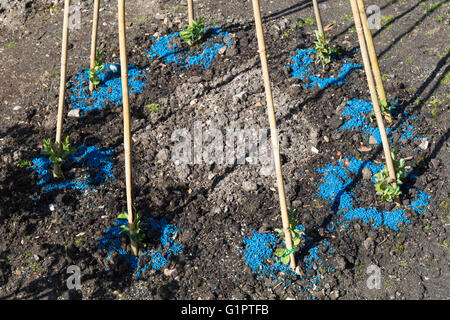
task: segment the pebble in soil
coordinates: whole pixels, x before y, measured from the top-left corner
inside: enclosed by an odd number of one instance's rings
[[[167,266],[171,260],[173,256],[182,254],[182,244],[174,240],[176,233],[182,230],[171,224],[168,224],[164,217],[160,220],[142,217],[142,230],[148,229],[157,234],[156,249],[141,250],[138,257],[130,254],[123,248],[122,243],[123,235],[121,232],[123,225],[127,225],[128,221],[125,219],[115,219],[115,225],[106,230],[103,238],[99,239],[98,245],[99,249],[107,251],[106,260],[106,264],[110,267],[105,267],[105,271],[111,271],[115,266],[111,261],[113,257],[117,257],[121,260],[116,262],[116,267],[118,263],[125,262],[129,269],[133,270],[136,277],[144,277],[149,270],[159,270]]]
[[[190,48],[185,44],[184,44],[179,32],[173,33],[169,35],[160,37],[158,40],[152,39],[153,44],[148,53],[150,59],[162,58],[165,64],[174,63],[177,67],[188,68],[192,66],[201,66],[202,70],[208,68],[220,53],[233,44],[229,36],[228,32],[214,26],[210,26],[209,28],[205,27],[204,30],[204,40],[199,44]]]
[[[105,64],[103,69],[96,74],[101,83],[91,94],[89,90],[89,70],[85,70],[77,74],[70,83],[68,102],[73,110],[79,109],[81,117],[86,115],[86,113],[95,110],[101,110],[111,106],[119,106],[122,102],[122,94],[121,71],[120,64]],[[145,80],[146,76],[143,70],[139,70],[136,66],[128,65],[128,84],[130,93],[142,93],[143,89],[146,85]]]
[[[341,65],[338,73],[336,77],[324,77],[322,78],[317,75],[321,73],[320,66],[315,63],[312,57],[317,51],[314,49],[299,49],[294,56],[291,56],[292,64],[285,66],[292,71],[292,77],[300,79],[304,84],[304,88],[313,88],[317,86],[318,88],[322,89],[330,85],[338,86],[344,83],[347,83],[346,77],[354,70],[362,67],[361,65],[349,63],[348,61]]]

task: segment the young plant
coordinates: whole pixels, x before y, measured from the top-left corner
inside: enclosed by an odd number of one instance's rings
[[[381,101],[380,102],[380,108],[382,116],[385,118],[388,123],[392,123],[392,116],[391,112],[395,109],[396,109],[396,106],[390,103],[392,102],[384,100],[383,100]],[[372,122],[375,120],[375,114],[373,110],[369,115],[369,119],[371,123]]]
[[[68,135],[66,136],[59,146],[55,143],[51,142],[50,139],[44,139],[43,144],[44,149],[43,154],[49,156],[49,160],[54,164],[56,168],[59,168],[58,172],[54,172],[57,177],[63,177],[63,174],[60,168],[63,163],[67,157],[76,151],[75,147],[71,146]]]
[[[160,110],[165,109],[165,106],[158,103],[153,103],[149,104],[144,106],[144,107],[149,109],[154,113],[158,113]]]
[[[201,16],[198,20],[194,20],[192,25],[185,25],[180,33],[180,37],[190,46],[192,46],[202,40],[204,33],[204,27],[203,22],[204,16]]]
[[[90,69],[89,72],[89,81],[93,84],[95,89],[100,83],[100,79],[97,76],[98,72],[100,72],[104,67],[104,62],[103,60],[104,56],[104,52],[100,51],[97,47],[96,50],[96,56],[94,64],[94,68]]]
[[[294,252],[299,244],[301,243],[304,232],[300,230],[296,229],[295,209],[291,208],[289,212],[289,229],[293,245],[292,251],[290,251],[286,248],[279,248],[275,251],[275,255],[279,258],[280,262],[284,264],[288,264],[290,260],[289,255]],[[281,229],[275,229],[281,237],[285,238],[284,231]]]
[[[401,158],[399,160],[397,157],[398,149],[396,148],[391,152],[391,156],[393,161],[396,178],[396,185],[394,188],[394,182],[389,176],[389,172],[386,164],[381,171],[375,175],[376,182],[375,187],[377,194],[381,195],[383,201],[391,202],[401,195],[400,185],[402,184],[402,179],[406,177],[406,167],[405,160]]]
[[[141,244],[145,237],[145,233],[142,230],[142,225],[141,214],[137,211],[135,218],[135,225],[134,234],[131,234],[130,228],[128,223],[123,225],[121,225],[121,229],[120,233],[126,233],[132,242],[134,242],[138,248],[142,245]],[[123,219],[128,220],[128,215],[125,211],[118,216],[118,219]]]
[[[314,48],[316,51],[316,63],[321,63],[323,67],[331,62],[331,56],[333,52],[331,48],[330,49],[329,41],[325,36],[322,32],[321,34],[318,30],[315,30],[316,40],[314,43]]]
[[[33,164],[28,160],[22,160],[17,166],[21,168],[27,168],[31,166]]]

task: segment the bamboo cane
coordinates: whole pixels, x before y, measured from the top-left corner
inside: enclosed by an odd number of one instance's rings
[[[367,45],[370,61],[376,85],[378,94],[380,101],[387,101],[386,95],[382,79],[380,70],[377,56],[371,32],[368,23],[365,6],[364,4],[364,0],[357,0],[357,3],[362,24],[366,43]],[[389,117],[385,119],[389,122],[393,121]]]
[[[313,0],[313,2],[314,12],[318,29],[319,33],[322,35],[324,35],[324,31],[323,27],[322,22],[320,11],[317,0]]]
[[[356,0],[350,0],[356,29],[360,46],[361,53],[365,70],[366,75],[371,98],[373,105],[377,123],[382,141],[383,148],[387,166],[388,168],[390,178],[393,179],[394,187],[396,187],[396,177],[392,159],[388,140],[378,100],[374,79],[372,72],[368,53],[363,32],[362,25]]]
[[[91,44],[90,65],[90,69],[92,70],[95,66],[96,55],[97,39],[98,22],[99,12],[99,8],[100,0],[94,0],[93,21],[92,27]],[[94,84],[90,81],[89,82],[89,89],[91,93],[93,92],[94,88]]]
[[[129,227],[131,236],[135,235],[135,216],[132,204],[132,177],[131,154],[131,146],[130,113],[128,90],[128,78],[127,55],[125,27],[125,0],[118,0],[118,13],[119,35],[120,57],[123,104],[124,141],[125,164],[126,186],[127,210]],[[134,255],[138,255],[138,249],[135,241],[131,240],[131,247]]]
[[[193,0],[188,0],[188,11],[189,25],[192,26],[194,21],[194,11]]]
[[[56,137],[55,142],[58,148],[60,148],[61,144],[64,115],[65,92],[66,86],[66,80],[67,58],[68,39],[69,33],[68,29],[69,19],[70,0],[65,0],[64,7],[63,29],[62,40],[61,66],[60,73],[60,80],[59,97],[57,119]],[[57,178],[57,174],[59,171],[59,166],[55,165],[54,167],[53,176]]]
[[[289,252],[290,262],[290,266],[294,271],[296,268],[294,254],[291,249],[293,248],[291,235],[289,227],[289,219],[287,209],[284,185],[281,168],[278,137],[274,107],[270,80],[267,61],[265,43],[260,8],[259,0],[253,0],[253,6],[256,29],[257,34],[260,58],[261,62],[264,81],[267,105],[267,110],[269,119],[273,152],[275,167],[281,211],[283,228],[285,239],[286,247]]]

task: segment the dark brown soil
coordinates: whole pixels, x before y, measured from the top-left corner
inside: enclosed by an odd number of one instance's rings
[[[448,135],[448,41],[435,35],[444,34],[448,25],[448,4],[425,13],[430,4],[419,1],[372,1],[381,7],[384,24],[373,34],[388,95],[415,117],[416,135],[428,137],[429,146],[419,153],[417,142],[394,137],[394,143],[401,143],[400,156],[407,158],[415,177],[408,184],[431,195],[429,210],[420,215],[407,208],[415,195],[406,189],[400,205],[412,223],[396,232],[387,228],[376,229],[360,221],[352,221],[346,231],[328,229],[336,214],[328,202],[315,197],[321,176],[316,170],[346,156],[382,163],[382,146],[369,146],[360,133],[337,131],[344,121],[338,111],[343,102],[353,99],[370,100],[363,70],[359,69],[349,75],[347,84],[310,89],[303,88],[286,67],[296,49],[312,48],[314,26],[295,24],[297,20],[314,17],[310,1],[262,1],[267,51],[276,105],[288,205],[295,208],[298,223],[302,224],[315,245],[326,240],[335,253],[326,256],[324,263],[334,269],[309,270],[303,279],[293,277],[287,287],[266,279],[257,279],[242,257],[243,241],[253,231],[272,232],[281,225],[275,182],[273,176],[261,174],[261,165],[194,164],[176,165],[170,160],[173,130],[185,128],[192,132],[196,120],[208,128],[268,128],[258,54],[250,3],[241,1],[201,1],[198,6],[208,24],[215,22],[233,36],[233,46],[217,58],[209,68],[194,67],[179,72],[161,59],[151,60],[147,56],[154,34],[165,35],[178,31],[186,17],[179,1],[130,1],[127,7],[129,63],[141,69],[149,68],[143,93],[130,95],[132,110],[134,193],[136,209],[148,218],[164,219],[181,229],[176,238],[183,246],[183,254],[174,257],[165,269],[146,273],[139,281],[120,259],[106,258],[106,251],[98,249],[98,241],[126,207],[121,106],[112,106],[80,118],[65,118],[64,130],[74,145],[86,144],[113,149],[114,180],[88,195],[76,191],[41,193],[34,172],[17,165],[39,155],[43,140],[54,136],[59,79],[59,64],[62,2],[56,0],[59,10],[52,14],[46,7],[51,1],[39,0],[23,8],[13,6],[0,9],[2,20],[0,47],[0,150],[0,297],[4,299],[381,299],[448,299]],[[331,43],[344,47],[350,62],[361,63],[347,1],[321,1],[325,23],[335,22],[329,36]],[[90,5],[83,1],[82,29],[70,34],[69,80],[88,66],[90,23]],[[115,2],[104,5],[99,38],[108,63],[117,62],[119,54],[116,36]],[[355,196],[368,206],[391,211],[395,205],[383,204],[372,189],[355,189]],[[67,269],[71,265],[80,266],[82,287],[79,291],[66,289]],[[381,268],[381,290],[367,288],[367,267],[373,263]],[[166,107],[156,113],[143,106],[156,102]],[[306,249],[295,254],[303,269],[307,269],[302,261],[308,253]],[[151,233],[146,238],[149,246],[158,246]],[[308,283],[318,276],[321,284],[313,286]],[[402,120],[396,118],[391,126],[397,128]],[[371,147],[362,153],[361,146]],[[123,237],[124,248],[130,250]]]

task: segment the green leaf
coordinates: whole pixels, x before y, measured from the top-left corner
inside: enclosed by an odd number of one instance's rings
[[[284,264],[289,264],[290,259],[288,254],[287,256],[285,256],[281,258],[281,262]]]
[[[275,251],[275,255],[278,257],[283,257],[286,253],[286,249],[284,248],[279,248]]]
[[[116,218],[119,219],[124,219],[128,220],[128,215],[125,211],[124,213],[122,213]]]

